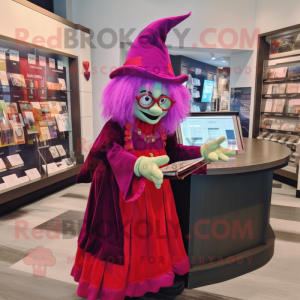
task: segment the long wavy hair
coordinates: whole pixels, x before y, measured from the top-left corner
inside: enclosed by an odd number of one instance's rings
[[[114,78],[108,83],[103,92],[100,106],[102,106],[102,116],[105,121],[111,120],[117,122],[122,127],[126,126],[126,122],[133,124],[135,118],[134,113],[134,106],[135,96],[137,96],[141,87],[145,86],[147,91],[153,92],[154,80],[138,77],[127,75],[123,75]],[[169,110],[167,115],[161,119],[161,125],[163,125],[168,135],[173,134],[176,130],[181,122],[188,116],[191,96],[189,91],[182,84],[163,83],[163,92],[167,89],[169,97],[176,101],[173,107]]]

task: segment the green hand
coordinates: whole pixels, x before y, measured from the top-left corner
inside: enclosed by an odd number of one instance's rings
[[[220,145],[227,139],[223,136],[218,139],[207,144],[203,144],[201,148],[201,153],[202,157],[204,157],[206,161],[210,161],[215,162],[219,160],[219,159],[226,162],[230,161],[228,156],[235,156],[236,152],[220,146]]]
[[[163,181],[163,174],[159,168],[159,166],[165,165],[169,162],[169,158],[166,154],[162,156],[154,157],[144,157],[146,156],[139,157],[135,164],[134,169],[135,175],[139,177],[143,176],[154,183],[157,189],[160,189],[161,185]]]

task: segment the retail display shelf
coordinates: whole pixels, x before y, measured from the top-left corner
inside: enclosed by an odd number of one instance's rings
[[[279,78],[275,78],[263,79],[263,82],[266,83],[276,83],[280,82],[281,83],[296,82],[300,82],[300,77],[298,76],[296,77],[289,77]]]
[[[263,94],[262,97],[266,99],[268,98],[272,99],[281,98],[292,98],[299,99],[300,97],[300,93],[285,93],[283,94]]]
[[[29,181],[20,185],[11,187],[0,192],[0,204],[2,204],[19,197],[26,195],[30,193],[46,187],[76,175],[79,173],[83,165],[84,164],[78,164],[74,166],[51,175],[42,174],[41,178],[31,181]]]
[[[294,51],[290,51],[274,54],[270,54],[269,58],[271,59],[269,60],[274,59],[286,57],[295,56],[293,55],[298,55],[300,54],[300,50],[292,50]]]
[[[261,115],[268,116],[272,117],[272,116],[276,117],[280,117],[295,118],[299,118],[300,116],[300,114],[290,113],[284,113],[268,112],[261,112]]]
[[[264,132],[277,133],[285,134],[289,135],[293,135],[300,136],[300,132],[294,131],[290,131],[280,130],[272,129],[260,128],[260,130]]]
[[[57,92],[72,92],[72,90],[51,90],[47,88],[41,88],[25,87],[13,86],[5,85],[1,85],[0,83],[0,87],[9,89],[18,90],[26,89],[29,90],[41,90]]]

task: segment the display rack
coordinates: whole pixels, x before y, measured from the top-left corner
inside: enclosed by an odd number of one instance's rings
[[[75,177],[78,173],[83,163],[83,156],[77,142],[81,140],[79,85],[79,72],[73,71],[78,69],[78,57],[57,51],[40,47],[36,48],[30,44],[25,44],[0,35],[0,195],[1,215],[29,202],[34,200],[34,193],[40,196],[44,193],[48,193],[63,186],[75,182]],[[23,198],[19,202],[13,201]]]
[[[269,141],[270,143],[275,142],[283,144],[290,148],[291,152],[289,166],[274,172],[276,178],[294,185],[299,185],[298,173],[298,159],[300,152],[300,57],[299,53],[300,41],[300,26],[295,26],[264,34],[259,36],[259,43],[257,63],[257,68],[262,71],[257,73],[253,129],[253,137]],[[299,186],[297,187],[297,196],[300,196]]]

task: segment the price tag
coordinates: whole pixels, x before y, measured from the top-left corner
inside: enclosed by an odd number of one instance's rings
[[[46,67],[46,58],[42,56],[39,56],[39,65],[45,67]]]
[[[28,63],[32,65],[36,65],[36,56],[33,54],[29,54],[28,52]]]
[[[49,58],[49,67],[51,68],[55,68],[55,59]]]
[[[63,70],[63,61],[58,60],[57,62],[58,68],[59,70]]]
[[[9,52],[10,60],[19,62],[19,51],[15,50],[9,49]]]

